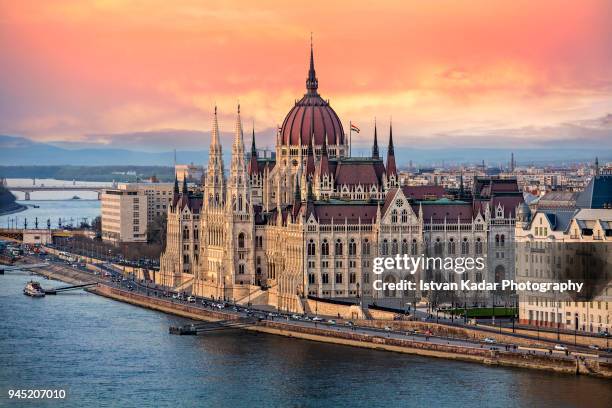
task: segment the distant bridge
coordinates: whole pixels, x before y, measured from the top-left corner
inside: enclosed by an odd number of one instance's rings
[[[32,192],[43,191],[92,191],[98,193],[98,200],[100,200],[102,192],[106,189],[111,188],[110,186],[75,186],[77,185],[69,186],[43,186],[29,186],[25,187],[15,186],[7,186],[6,188],[13,192],[21,192],[25,194],[25,199],[26,201],[30,200],[30,195]]]

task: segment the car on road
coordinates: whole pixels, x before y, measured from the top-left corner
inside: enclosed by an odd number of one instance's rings
[[[569,349],[565,346],[560,344],[556,344],[554,347],[555,350],[560,351],[566,351]]]
[[[329,321],[328,319],[327,324],[332,325],[336,325],[336,321],[332,319],[330,320]]]
[[[600,350],[600,347],[594,344],[590,344],[592,345],[589,345],[589,349],[594,350]]]
[[[495,344],[496,342],[496,340],[492,338],[487,337],[483,339],[483,343],[490,344]]]
[[[318,316],[316,316],[312,318],[312,321],[315,322],[323,322],[324,320],[324,319]]]
[[[291,315],[291,319],[296,320],[301,320],[301,317],[299,316],[300,315],[295,314]]]
[[[194,303],[196,302],[196,298],[193,296],[189,296],[188,298],[187,296],[187,301],[190,303]]]

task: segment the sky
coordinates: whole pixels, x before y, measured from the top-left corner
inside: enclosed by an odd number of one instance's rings
[[[0,134],[26,137],[37,141],[108,145],[152,149],[206,141],[215,104],[219,105],[221,130],[232,132],[236,105],[240,101],[245,129],[255,128],[267,143],[293,104],[305,91],[311,32],[314,39],[315,61],[321,96],[328,99],[348,130],[349,119],[363,129],[353,142],[369,144],[375,117],[383,133],[392,117],[396,144],[421,146],[509,146],[553,143],[571,146],[586,141],[597,144],[612,141],[612,87],[612,3],[608,0],[557,1],[411,0],[381,2],[365,1],[182,1],[56,0],[52,1],[0,0]]]

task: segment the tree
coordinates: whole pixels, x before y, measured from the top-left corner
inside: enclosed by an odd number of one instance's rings
[[[96,232],[96,237],[101,237],[102,229],[102,227],[101,216],[96,216],[92,221],[91,226],[92,230]]]

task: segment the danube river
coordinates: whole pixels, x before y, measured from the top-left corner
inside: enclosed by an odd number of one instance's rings
[[[25,201],[23,193],[19,192],[15,193],[19,203],[28,207],[26,210],[17,213],[0,216],[0,228],[23,228],[26,221],[28,228],[34,228],[37,217],[39,228],[47,228],[47,220],[49,220],[52,228],[59,228],[60,219],[63,226],[71,225],[77,227],[83,222],[90,223],[95,217],[100,215],[100,203],[97,199],[97,193],[93,191],[43,191],[31,193],[31,200]],[[110,185],[110,183],[72,182],[50,179],[36,179],[36,186],[67,186]],[[7,179],[8,186],[32,186],[34,180],[28,179]],[[80,199],[71,199],[75,196]]]
[[[169,325],[185,324],[186,320],[125,304],[80,291],[37,299],[22,296],[21,289],[32,276],[23,272],[6,272],[0,279],[0,406],[18,406],[26,404],[7,400],[8,389],[65,389],[67,397],[60,406],[128,406],[295,407],[334,407],[457,406],[508,407],[526,406],[549,407],[609,407],[612,403],[612,388],[609,380],[517,369],[497,368],[474,364],[318,343],[269,335],[234,331],[216,332],[201,336],[175,336],[167,334]],[[56,406],[58,401],[34,401],[28,406]],[[44,287],[64,285],[60,282],[40,280]]]

